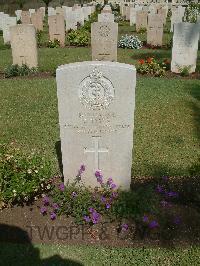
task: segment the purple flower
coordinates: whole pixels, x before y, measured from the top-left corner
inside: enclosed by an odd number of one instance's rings
[[[49,199],[46,195],[43,199],[43,203],[45,206],[49,205]]]
[[[106,202],[106,198],[103,196],[102,195],[101,200],[104,204]]]
[[[143,218],[143,222],[147,223],[149,220],[149,219],[147,215],[144,215]]]
[[[91,213],[93,213],[95,211],[93,207],[92,209],[90,206],[89,211]]]
[[[102,176],[98,176],[100,177],[97,177],[97,182],[101,184],[103,184],[103,181]]]
[[[65,188],[64,183],[62,183],[58,185],[58,187],[60,191],[64,191]]]
[[[176,192],[170,191],[172,192],[168,192],[167,195],[169,197],[178,197],[178,193]]]
[[[111,185],[113,183],[113,179],[110,177],[107,182],[108,185]]]
[[[149,228],[153,229],[154,228],[158,227],[159,225],[157,221],[154,220],[149,223]]]
[[[80,171],[82,174],[85,170],[85,165],[83,163],[80,167]]]
[[[181,221],[180,217],[175,217],[173,221],[174,223],[174,224],[178,225],[182,222]]]
[[[112,188],[110,189],[115,189],[117,187],[116,184],[112,183],[110,187]]]
[[[112,197],[113,198],[117,198],[118,197],[118,193],[116,192],[112,192],[111,198]]]
[[[164,176],[161,178],[165,181],[168,181],[169,177],[168,176]]]
[[[84,215],[83,219],[87,222],[90,222],[90,217],[85,215]]]
[[[40,212],[40,213],[44,215],[45,214],[47,213],[47,208],[45,207],[41,207]]]
[[[127,231],[128,229],[128,224],[123,224],[122,223],[121,228],[123,231]]]
[[[99,221],[101,216],[100,215],[98,212],[95,211],[91,213],[91,217],[93,224],[97,224]]]
[[[95,175],[98,179],[98,177],[102,177],[100,169],[99,171],[98,169],[95,173]]]
[[[163,191],[163,190],[162,186],[158,185],[157,184],[156,190],[158,193],[162,193]]]
[[[56,213],[55,212],[51,212],[50,216],[51,220],[55,220],[56,218]]]
[[[111,206],[109,203],[106,203],[106,209],[109,209]]]
[[[73,198],[77,197],[77,193],[76,192],[72,192],[72,196]]]
[[[53,202],[52,207],[54,210],[58,210],[59,209],[59,205],[56,203],[54,203]]]

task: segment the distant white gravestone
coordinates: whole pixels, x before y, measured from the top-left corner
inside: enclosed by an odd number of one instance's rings
[[[94,187],[98,185],[94,174],[97,169],[102,170],[103,175],[108,178],[111,177],[122,189],[126,190],[130,188],[131,176],[134,118],[135,95],[136,77],[136,70],[134,66],[126,64],[110,62],[93,61],[89,62],[74,63],[61,66],[57,69],[56,75],[59,117],[63,170],[65,183],[68,181],[73,182],[81,163],[86,166],[86,170],[81,179],[87,187]]]
[[[118,24],[113,22],[93,22],[91,26],[91,38],[92,56],[92,60],[115,61],[117,61],[117,51],[118,31]]]
[[[22,64],[26,64],[29,67],[37,67],[38,65],[37,43],[36,38],[36,31],[34,26],[32,25],[20,24],[22,25],[17,25],[10,28],[11,43],[13,62],[13,64],[17,64],[21,66]]]
[[[102,14],[98,14],[98,22],[114,22],[114,14],[108,13],[100,13]]]
[[[197,55],[198,48],[199,32],[200,27],[198,23],[197,24],[185,22],[186,23],[178,23],[174,24],[173,46],[172,51],[171,71],[176,73],[180,73],[183,68],[187,66],[189,73],[191,73],[195,72],[196,67]]]

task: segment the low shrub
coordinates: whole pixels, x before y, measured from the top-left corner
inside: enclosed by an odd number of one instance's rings
[[[47,47],[50,48],[59,48],[60,46],[60,41],[56,39],[53,41],[49,40],[47,44]]]
[[[54,188],[51,193],[51,197],[44,196],[43,205],[41,208],[41,213],[44,214],[50,213],[50,218],[55,219],[57,214],[58,215],[64,214],[65,215],[74,217],[77,223],[84,223],[95,224],[101,221],[101,217],[107,218],[112,221],[116,219],[133,218],[136,220],[140,220],[144,213],[156,212],[157,199],[153,187],[144,188],[133,191],[125,192],[120,190],[111,178],[105,180],[100,171],[96,171],[94,176],[99,184],[99,186],[93,189],[86,188],[81,181],[81,175],[85,170],[85,166],[82,165],[74,182],[66,185],[57,181],[54,184]]]
[[[89,32],[83,29],[79,29],[81,30],[72,30],[72,31],[68,33],[67,40],[67,42],[70,44],[68,45],[77,46],[88,46],[90,42],[90,36]]]
[[[166,68],[166,64],[163,62],[161,63],[157,61],[157,60],[152,57],[150,57],[145,60],[146,59],[140,59],[138,62],[138,64],[137,69],[138,73],[143,74],[150,74],[157,77],[160,77],[165,75]]]
[[[27,65],[23,64],[22,66],[16,65],[11,65],[9,66],[4,70],[5,78],[7,78],[19,76],[24,76],[33,74],[37,72],[37,69],[35,68],[29,68]]]
[[[189,72],[191,68],[191,66],[186,66],[182,68],[181,67],[180,75],[184,77],[187,76],[191,75],[190,74],[190,72]]]
[[[12,46],[8,43],[6,44],[0,44],[0,50],[4,50],[12,48],[10,47]]]
[[[122,36],[119,41],[118,43],[118,47],[121,48],[137,49],[140,49],[142,47],[142,43],[137,36],[129,35],[131,36],[126,35],[124,36]]]
[[[185,11],[184,17],[183,19],[185,22],[196,23],[197,21],[198,16],[200,16],[200,3],[190,3],[187,7]]]
[[[34,151],[28,153],[28,155],[23,153],[15,144],[11,143],[10,145],[0,144],[0,166],[1,170],[0,175],[0,208],[10,204],[27,202],[34,199],[34,197],[51,188],[51,186],[48,180],[50,175],[50,167],[49,163],[42,158],[39,154]]]
[[[98,12],[93,12],[95,13],[91,14],[88,21],[85,21],[84,25],[81,29],[84,31],[92,32],[91,31],[91,25],[92,23],[97,21],[98,19]]]
[[[37,31],[37,36],[36,34],[37,39],[37,43],[38,47],[41,47],[42,45],[43,32],[41,31]]]
[[[144,33],[148,30],[145,28],[140,28],[139,31],[136,32],[140,33]]]

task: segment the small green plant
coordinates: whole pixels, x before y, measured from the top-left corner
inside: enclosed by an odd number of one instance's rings
[[[8,43],[4,44],[0,44],[0,50],[4,50],[12,48],[10,47],[12,46]]]
[[[190,74],[190,70],[192,66],[190,64],[189,66],[179,67],[180,75],[184,77],[191,75]]]
[[[42,31],[37,31],[37,36],[36,34],[37,38],[37,43],[38,47],[41,47],[42,45]]]
[[[60,41],[56,39],[54,39],[54,41],[49,40],[47,46],[49,48],[59,48],[60,46]]]
[[[83,29],[79,29],[81,30],[72,30],[72,31],[68,33],[67,40],[67,42],[70,44],[68,45],[77,46],[88,46],[90,42],[90,36],[89,32]]]
[[[140,59],[138,62],[138,64],[137,69],[138,73],[143,74],[150,74],[156,77],[161,77],[165,75],[166,67],[166,65],[162,63],[160,63],[155,59],[152,57],[150,57],[145,60],[146,59]]]
[[[41,213],[44,214],[51,213],[50,218],[55,219],[57,214],[60,215],[62,214],[74,217],[77,223],[84,223],[95,224],[101,221],[103,216],[111,220],[127,218],[141,219],[144,212],[148,213],[154,211],[157,203],[157,197],[155,197],[153,187],[149,187],[148,189],[139,189],[136,191],[125,192],[120,190],[111,178],[105,180],[99,170],[96,171],[94,177],[97,181],[97,186],[93,189],[85,187],[81,180],[81,175],[85,170],[85,166],[81,165],[74,183],[68,183],[65,185],[58,180],[55,180],[53,189],[50,198],[46,196],[43,200],[44,205],[41,208]]]
[[[183,19],[185,22],[196,23],[197,21],[198,16],[200,16],[200,3],[195,3],[191,2],[187,7],[185,11],[184,17]]]
[[[20,203],[27,202],[34,199],[34,197],[51,188],[51,186],[48,180],[50,175],[50,164],[35,151],[31,151],[28,155],[23,153],[14,143],[8,145],[2,144],[0,146],[0,169],[1,167],[0,176],[0,203],[1,207],[2,207],[8,204]]]
[[[118,47],[121,48],[137,49],[140,49],[142,47],[142,43],[137,36],[129,35],[131,36],[126,35],[124,36],[122,36],[119,41],[118,43]]]
[[[22,66],[16,65],[11,65],[6,68],[4,72],[5,76],[5,78],[7,78],[19,76],[24,76],[32,74],[34,74],[38,71],[37,70],[36,68],[29,68],[27,65],[23,64]]]
[[[145,28],[140,28],[139,31],[136,32],[140,33],[144,33],[148,30]]]
[[[91,32],[91,25],[92,23],[97,21],[98,19],[98,12],[94,12],[93,15],[92,13],[88,21],[85,21],[84,26],[81,27],[81,29],[86,31]]]

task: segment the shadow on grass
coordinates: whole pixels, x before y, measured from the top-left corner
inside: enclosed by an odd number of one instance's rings
[[[79,266],[83,265],[83,264],[70,260],[66,259],[62,259],[59,255],[55,255],[49,258],[45,259],[40,259],[40,253],[39,249],[34,247],[31,243],[31,240],[27,232],[18,227],[14,226],[10,226],[5,224],[0,224],[0,261],[5,263],[0,265],[21,265],[19,266],[35,265],[39,266],[40,265],[66,265]]]
[[[188,84],[186,88],[187,92],[189,90],[190,95],[193,97],[193,101],[191,101],[189,102],[189,106],[192,111],[193,115],[193,119],[196,130],[196,135],[200,141],[200,81],[198,86],[197,84],[194,85],[190,85]]]
[[[149,217],[148,219],[158,221],[159,227],[151,230],[140,221],[136,223],[137,233],[141,239],[148,241],[154,240],[158,241],[159,246],[171,248],[181,245],[200,245],[200,176],[188,177],[173,177],[166,179],[158,177],[165,167],[155,165],[155,174],[150,178],[133,178],[131,186],[133,192],[141,189],[146,190],[150,187],[153,187],[155,191],[154,197],[158,197],[157,199],[156,212],[144,213]],[[175,193],[179,196],[175,198],[168,196],[169,192]],[[162,192],[157,192],[158,185],[162,188]],[[146,194],[148,198],[148,204],[153,200]]]

